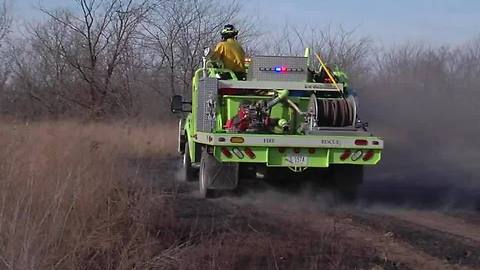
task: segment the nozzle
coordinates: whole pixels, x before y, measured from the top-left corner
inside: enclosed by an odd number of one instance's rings
[[[287,128],[288,128],[289,124],[287,120],[285,119],[279,119],[278,123],[278,127],[279,126],[284,129]]]

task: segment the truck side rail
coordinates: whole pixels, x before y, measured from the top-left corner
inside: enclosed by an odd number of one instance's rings
[[[334,84],[318,83],[304,82],[282,81],[246,81],[224,80],[219,80],[219,89],[277,89],[285,89],[292,90],[311,91],[334,92],[338,92],[338,90]],[[343,84],[337,84],[339,88],[343,91]]]

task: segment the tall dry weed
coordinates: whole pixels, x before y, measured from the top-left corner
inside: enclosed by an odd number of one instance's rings
[[[156,233],[163,228],[170,229],[172,221],[172,208],[168,194],[163,194],[153,189],[132,170],[129,159],[147,155],[165,155],[172,147],[164,128],[133,127],[126,125],[108,125],[98,124],[84,125],[68,122],[38,123],[30,125],[0,124],[0,269],[121,269],[144,268],[158,260],[162,250],[169,247],[173,243],[159,243]]]

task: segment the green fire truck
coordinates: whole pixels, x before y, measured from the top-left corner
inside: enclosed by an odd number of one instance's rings
[[[375,165],[380,161],[384,143],[383,139],[375,136],[367,131],[367,124],[358,118],[356,99],[345,85],[338,81],[327,71],[330,80],[324,80],[311,70],[310,57],[276,56],[255,56],[248,60],[246,79],[239,80],[233,71],[211,65],[204,56],[203,66],[195,73],[192,84],[192,101],[186,101],[179,95],[172,97],[171,108],[172,112],[184,112],[183,116],[179,123],[178,150],[182,155],[182,179],[186,181],[199,181],[200,196],[207,198],[218,196],[218,191],[236,189],[242,174],[245,170],[263,172],[287,169],[295,174],[309,174],[309,178],[315,178],[316,172],[328,171],[329,181],[333,181],[336,192],[347,198],[353,198],[363,180],[363,167]]]

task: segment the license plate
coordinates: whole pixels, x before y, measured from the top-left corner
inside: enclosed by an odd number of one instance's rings
[[[291,166],[307,166],[308,164],[308,157],[304,155],[287,155],[284,160],[286,165]]]

